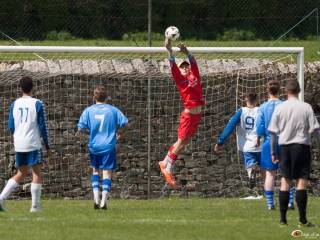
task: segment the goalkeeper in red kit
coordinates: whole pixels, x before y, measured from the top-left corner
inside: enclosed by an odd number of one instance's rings
[[[178,130],[178,139],[170,148],[164,160],[159,162],[160,169],[167,183],[174,188],[177,186],[173,176],[173,165],[178,156],[185,147],[190,141],[192,137],[196,132],[200,123],[202,114],[202,107],[205,103],[202,92],[202,86],[201,86],[199,70],[195,59],[188,50],[185,44],[179,44],[180,52],[184,53],[188,57],[188,61],[183,61],[177,65],[172,50],[171,39],[165,39],[165,47],[167,48],[169,55],[169,59],[172,75],[176,85],[180,93],[184,108],[180,116],[180,122]]]

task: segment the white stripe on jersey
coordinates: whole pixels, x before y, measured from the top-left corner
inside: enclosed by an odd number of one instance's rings
[[[15,129],[14,134],[14,146],[16,152],[28,152],[36,150],[41,149],[41,143],[40,132],[37,120],[36,102],[40,100],[28,96],[24,96],[19,98],[14,102],[13,111],[14,125]]]
[[[256,145],[257,139],[256,122],[258,115],[258,111],[259,107],[251,108],[246,107],[242,107],[242,110],[239,127],[238,125],[237,130],[238,147],[240,151],[247,152],[257,152],[261,151],[259,146],[257,149]]]

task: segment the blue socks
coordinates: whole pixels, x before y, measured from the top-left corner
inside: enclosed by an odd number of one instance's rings
[[[92,186],[93,190],[98,190],[99,192],[100,188],[100,182],[99,184],[100,180],[100,176],[98,174],[94,174],[94,176],[93,174],[91,178]]]
[[[97,204],[98,205],[100,201],[99,190],[100,192],[100,178],[99,174],[93,174],[91,178],[93,193],[94,200],[95,204]]]
[[[274,191],[265,191],[265,195],[268,209],[273,209],[274,207]]]
[[[102,188],[104,193],[105,192],[109,193],[111,188],[111,179],[103,179],[102,184]]]
[[[111,187],[111,179],[107,178],[102,180],[102,190],[103,188],[102,195],[101,203],[100,207],[103,208],[107,208],[107,204],[108,200]]]
[[[294,199],[295,191],[295,187],[293,186],[294,187],[290,187],[289,192],[289,207],[294,207]]]

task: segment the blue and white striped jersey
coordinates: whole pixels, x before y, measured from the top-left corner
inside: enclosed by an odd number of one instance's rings
[[[28,96],[24,96],[17,99],[12,103],[10,107],[9,120],[9,128],[14,138],[14,146],[16,152],[29,152],[41,149],[41,136],[47,149],[49,148],[48,133],[46,122],[46,118],[43,103],[39,100],[35,98]]]
[[[261,152],[260,147],[256,147],[257,140],[256,123],[257,118],[258,114],[258,107],[250,108],[246,107],[242,107],[231,117],[227,125],[222,133],[218,139],[218,144],[224,144],[225,141],[230,135],[237,126],[237,130],[238,150],[244,152]]]
[[[88,129],[90,133],[90,137],[88,146],[90,153],[98,155],[102,155],[111,151],[115,149],[116,143],[116,133],[117,129],[125,126],[128,122],[127,117],[117,108],[108,104],[94,104],[84,110],[79,120],[78,127],[80,130],[84,129]]]

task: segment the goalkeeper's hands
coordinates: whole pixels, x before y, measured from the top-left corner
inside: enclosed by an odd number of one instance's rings
[[[189,55],[189,52],[186,45],[184,43],[180,43],[176,46],[179,48],[180,48],[180,52],[185,53],[183,54]]]

